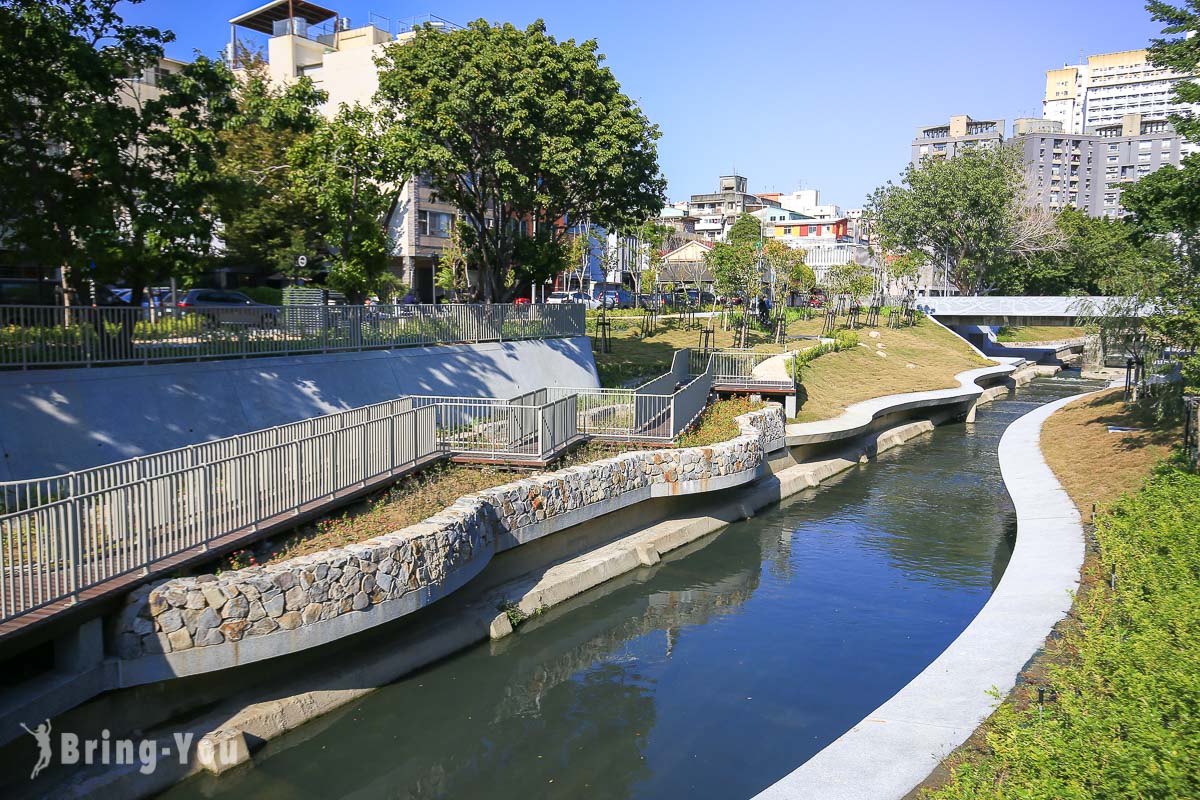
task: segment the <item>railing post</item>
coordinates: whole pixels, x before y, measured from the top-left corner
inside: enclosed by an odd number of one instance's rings
[[[79,560],[81,552],[80,540],[82,521],[76,474],[72,472],[69,476],[70,492],[71,497],[68,517],[67,566],[69,574],[68,587],[71,603],[77,603],[80,580]]]

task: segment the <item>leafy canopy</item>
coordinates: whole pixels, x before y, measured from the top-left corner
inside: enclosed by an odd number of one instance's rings
[[[389,146],[398,155],[403,175],[425,176],[440,199],[455,204],[478,237],[473,253],[486,299],[502,299],[513,284],[511,272],[524,279],[533,260],[544,272],[547,259],[560,269],[567,228],[586,221],[613,230],[638,222],[661,209],[665,184],[657,164],[658,129],[625,94],[597,51],[596,41],[555,40],[541,20],[522,30],[510,24],[494,25],[478,19],[465,29],[443,32],[426,25],[410,40],[390,46],[378,61],[380,85],[377,100],[389,116]],[[540,237],[532,247],[520,245],[531,233]]]
[[[6,78],[0,102],[0,218],[7,220],[6,243],[24,260],[75,268],[73,277],[125,282],[138,291],[149,280],[189,269],[207,252],[214,225],[207,201],[218,188],[217,162],[223,146],[218,133],[234,112],[231,75],[222,65],[201,57],[171,76],[160,76],[155,90],[127,79],[154,67],[174,35],[151,27],[127,25],[115,10],[117,0],[10,0],[0,6],[0,71]]]
[[[962,294],[986,294],[999,286],[1002,274],[1015,260],[1023,260],[1035,253],[1057,250],[1062,243],[1051,217],[1024,206],[1024,185],[1020,150],[1006,146],[992,148],[970,148],[950,159],[928,158],[907,167],[899,185],[890,182],[876,190],[868,200],[867,212],[881,248],[886,252],[916,255],[927,263],[945,267],[950,281]]]

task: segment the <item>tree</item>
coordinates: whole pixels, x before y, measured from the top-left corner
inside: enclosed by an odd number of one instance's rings
[[[748,213],[743,213],[734,221],[726,235],[726,242],[730,244],[743,244],[754,246],[762,240],[762,223],[757,217]]]
[[[874,287],[874,281],[872,270],[866,266],[852,261],[847,263],[829,267],[826,273],[825,283],[834,295],[844,295],[850,297],[853,305],[861,305],[862,298],[871,293]]]
[[[806,253],[803,249],[790,247],[775,239],[771,239],[765,242],[762,253],[764,263],[775,275],[781,291],[786,294],[791,292],[806,293],[810,291],[817,281],[812,270],[806,263]]]
[[[1135,229],[1125,222],[1104,217],[1092,217],[1069,206],[1058,213],[1055,223],[1063,239],[1063,245],[1060,250],[1035,254],[1006,273],[999,281],[1005,293],[1038,295],[1104,294],[1103,286],[1108,278],[1117,274],[1137,271],[1144,268],[1146,256],[1134,239]]]
[[[623,93],[593,41],[559,41],[548,35],[541,20],[522,30],[508,24],[493,26],[479,19],[464,29],[445,32],[426,24],[411,40],[389,46],[378,62],[380,85],[377,100],[389,114],[389,136],[403,167],[394,175],[426,175],[439,199],[455,204],[477,233],[481,285],[487,300],[504,299],[514,282],[509,274],[524,267],[517,250],[531,223],[546,255],[557,249],[559,258],[570,228],[582,219],[615,231],[659,211],[666,185],[658,169],[656,143],[660,134],[634,102]]]
[[[718,293],[727,297],[746,297],[752,294],[757,294],[761,286],[761,281],[755,248],[748,244],[717,243],[705,255],[705,262],[714,280],[714,285]]]
[[[126,25],[115,11],[116,0],[10,0],[0,8],[0,68],[7,82],[0,108],[0,218],[6,219],[6,242],[27,260],[75,269],[74,280],[124,281],[138,294],[148,281],[187,270],[208,250],[214,222],[207,203],[217,187],[217,161],[222,148],[219,133],[234,111],[231,74],[220,64],[201,57],[177,73],[159,77],[159,96],[143,95],[129,78],[153,69],[173,35],[153,28]]]
[[[326,234],[321,228],[322,219],[308,203],[291,173],[290,153],[295,144],[322,124],[315,107],[327,98],[306,76],[279,88],[271,82],[261,53],[242,51],[237,59],[244,72],[235,92],[238,107],[237,114],[222,135],[225,151],[219,163],[224,186],[213,202],[223,225],[220,236],[225,246],[225,260],[233,265],[257,267],[262,278],[277,272],[297,275],[296,258],[304,254],[309,260],[308,274],[319,268]]]
[[[1147,323],[1151,329],[1179,345],[1195,348],[1200,345],[1200,155],[1194,154],[1185,158],[1179,168],[1165,166],[1142,178],[1122,193],[1121,203],[1130,214],[1136,237],[1143,247],[1156,247],[1164,256],[1151,260],[1157,290],[1154,302],[1158,311]],[[1190,0],[1183,8],[1160,2],[1150,2],[1147,6],[1155,20],[1165,23],[1163,32],[1172,38],[1155,39],[1148,55],[1152,64],[1194,76],[1200,72],[1200,38],[1190,34],[1200,25],[1200,7],[1195,0]],[[1172,117],[1180,133],[1192,141],[1200,141],[1200,120],[1187,112]],[[1181,80],[1175,84],[1175,103],[1200,102],[1200,86],[1193,81]],[[1188,376],[1193,383],[1200,376]]]
[[[398,169],[394,156],[381,132],[379,121],[371,111],[358,104],[351,106],[343,104],[333,120],[321,120],[310,134],[299,140],[289,151],[291,184],[301,202],[319,218],[325,240],[322,246],[329,262],[328,282],[357,304],[373,292],[390,293],[396,281],[388,269],[392,244],[386,225],[396,202],[396,194],[385,181]]]
[[[460,223],[453,226],[450,236],[439,255],[435,277],[435,285],[447,292],[457,294],[466,290],[468,283],[467,271],[469,264],[468,248],[464,246],[464,240],[469,234],[464,231],[465,226]]]
[[[931,264],[944,265],[949,279],[962,294],[986,294],[998,286],[1004,271],[1013,263],[1026,261],[1034,254],[1059,250],[1063,240],[1050,215],[1023,205],[1024,187],[1020,152],[1015,147],[971,148],[949,159],[927,158],[918,165],[908,165],[899,186],[890,182],[876,190],[868,200],[867,213],[882,249],[897,253],[922,252]]]
[[[626,235],[636,243],[631,263],[635,290],[635,306],[638,299],[636,294],[652,294],[655,290],[658,275],[662,262],[662,252],[665,241],[673,230],[668,226],[660,225],[653,218],[645,220],[639,225],[626,231]]]

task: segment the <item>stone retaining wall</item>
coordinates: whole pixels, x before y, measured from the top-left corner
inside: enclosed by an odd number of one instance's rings
[[[765,466],[764,455],[784,445],[784,417],[778,405],[737,417],[740,435],[712,446],[631,452],[583,465],[528,478],[461,498],[440,513],[408,528],[365,541],[269,565],[171,580],[133,592],[118,620],[116,650],[123,662],[141,662],[147,669],[131,670],[128,685],[175,675],[193,674],[296,651],[402,616],[460,586],[480,571],[495,552],[577,523],[578,511],[600,513],[656,495],[707,491],[753,480]],[[346,624],[344,618],[363,613],[363,622]]]

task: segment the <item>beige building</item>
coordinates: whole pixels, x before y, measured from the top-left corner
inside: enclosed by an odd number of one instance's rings
[[[339,17],[335,11],[304,0],[275,0],[228,21],[231,28],[230,55],[237,53],[239,37],[248,31],[265,37],[269,76],[280,85],[304,76],[310,78],[316,87],[328,93],[328,100],[320,110],[328,117],[334,116],[342,103],[370,105],[379,85],[375,61],[388,45],[413,38],[412,25],[425,22],[449,30],[456,26],[435,16],[395,21],[373,14],[366,24],[354,24],[350,19]],[[457,210],[453,205],[436,200],[428,183],[417,178],[398,188],[397,204],[387,223],[392,241],[392,271],[424,301],[433,302],[436,293],[433,280],[436,263],[449,238]]]
[[[1166,123],[1169,115],[1183,109],[1172,102],[1175,83],[1188,77],[1148,63],[1146,49],[1088,56],[1086,63],[1047,70],[1043,114],[1044,119],[1061,123],[1063,132],[1076,135],[1093,134],[1122,125],[1129,115],[1137,114],[1145,124]]]

